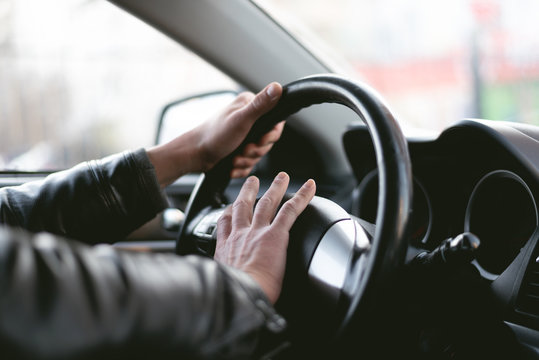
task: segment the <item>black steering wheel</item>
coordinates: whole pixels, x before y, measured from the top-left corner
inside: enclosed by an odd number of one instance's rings
[[[380,286],[404,260],[406,245],[405,232],[412,199],[412,181],[410,160],[405,139],[391,112],[376,93],[365,85],[335,75],[325,74],[306,77],[283,86],[283,94],[276,107],[258,120],[241,146],[206,174],[201,176],[187,205],[185,221],[179,233],[177,248],[179,254],[201,254],[212,256],[215,244],[215,224],[225,204],[223,193],[230,180],[229,175],[233,158],[245,144],[255,141],[276,124],[302,109],[311,105],[324,103],[339,103],[353,110],[368,127],[375,150],[379,175],[379,203],[374,232],[367,234],[357,220],[332,201],[317,196],[297,220],[291,231],[285,280],[281,297],[276,305],[288,321],[292,339],[299,342],[308,341],[311,345],[319,339],[329,340],[349,336],[353,324],[360,322],[376,301]]]

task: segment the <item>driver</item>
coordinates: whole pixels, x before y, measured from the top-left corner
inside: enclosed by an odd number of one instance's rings
[[[3,358],[147,358],[240,358],[251,355],[261,334],[282,331],[286,322],[272,309],[281,289],[284,271],[289,229],[315,194],[315,184],[311,179],[277,211],[289,182],[288,174],[280,173],[255,207],[259,184],[254,176],[246,180],[234,204],[226,209],[218,224],[217,243],[214,260],[195,256],[180,257],[172,254],[128,253],[103,244],[122,238],[152,218],[167,206],[162,189],[182,175],[191,172],[206,171],[241,144],[254,122],[276,104],[282,92],[280,84],[272,83],[256,95],[249,93],[242,94],[215,118],[163,145],[119,154],[100,160],[81,164],[69,170],[52,174],[43,180],[0,190],[0,321],[0,350]],[[283,126],[282,122],[269,132],[256,144],[249,144],[234,160],[231,177],[245,177],[280,136]]]

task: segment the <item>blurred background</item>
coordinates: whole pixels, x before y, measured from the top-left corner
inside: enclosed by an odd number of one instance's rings
[[[158,113],[166,103],[198,92],[239,88],[232,80],[171,40],[104,0],[0,0],[0,170],[51,170],[64,168],[85,160],[101,157],[122,150],[150,145],[154,142]],[[281,22],[293,34],[301,39],[325,61],[334,65],[342,73],[367,82],[381,93],[406,126],[426,128],[437,131],[463,118],[483,118],[539,124],[539,0],[455,0],[442,2],[427,0],[255,0],[257,4]]]
[[[463,118],[482,118],[539,124],[539,0],[459,0],[443,1],[421,0],[341,0],[323,1],[301,0],[258,0],[259,4],[280,19],[291,31],[328,55],[329,61],[342,62],[333,55],[343,56],[348,63],[343,65],[344,71],[369,83],[385,97],[392,109],[399,113],[402,120],[413,126],[438,130]]]

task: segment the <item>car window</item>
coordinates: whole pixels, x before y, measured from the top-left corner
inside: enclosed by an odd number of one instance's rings
[[[539,13],[539,2],[535,0],[460,0],[448,1],[412,0],[407,1],[393,0],[256,0],[255,2],[277,19],[293,34],[302,39],[339,69],[358,79],[364,80],[381,93],[395,112],[410,126],[439,130],[463,118],[474,117],[539,124],[539,23],[536,18]]]
[[[85,160],[97,158],[127,149],[151,145],[155,138],[159,112],[164,105],[181,97],[206,91],[238,88],[232,80],[168,38],[124,11],[105,1],[97,0],[0,0],[0,170],[54,170],[68,167]]]

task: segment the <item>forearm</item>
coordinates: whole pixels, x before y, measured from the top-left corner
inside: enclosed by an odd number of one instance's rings
[[[123,153],[100,160],[81,164],[71,169],[53,174],[42,180],[15,187],[0,189],[0,219],[3,224],[21,228],[34,232],[45,231],[90,242],[107,242],[119,240],[152,218],[160,211],[166,207],[166,201],[160,192],[152,166],[143,149],[133,153]]]
[[[147,152],[148,157],[154,168],[158,183],[163,188],[170,184],[183,175],[193,172],[201,172],[207,170],[207,166],[201,156],[202,152],[199,145],[200,139],[198,128],[181,135],[170,142],[149,148]]]
[[[267,327],[282,329],[282,319],[277,316],[257,285],[243,273],[220,265],[211,260],[198,257],[181,258],[173,255],[162,255],[122,253],[108,246],[89,247],[68,242],[44,234],[32,237],[25,233],[8,231],[0,229],[0,268],[6,271],[0,271],[0,344],[18,357],[45,358],[109,358],[147,355],[163,358],[175,357],[190,358],[239,358],[249,354],[255,346],[258,332]]]

